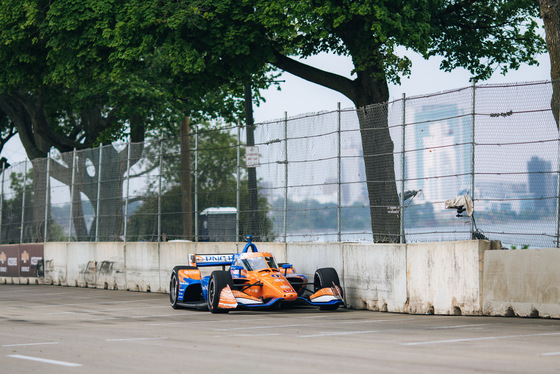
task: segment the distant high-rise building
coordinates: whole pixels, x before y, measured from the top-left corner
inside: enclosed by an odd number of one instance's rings
[[[442,201],[452,198],[462,190],[470,186],[470,137],[471,121],[469,116],[461,116],[465,111],[461,110],[457,104],[423,106],[414,112],[414,123],[406,127],[406,152],[405,156],[406,164],[405,171],[406,189],[422,189],[427,201]]]
[[[363,158],[363,151],[360,139],[356,138],[353,142],[349,143],[343,150],[344,157],[342,160],[342,179],[341,194],[343,206],[350,206],[355,203],[360,202],[358,203],[368,204],[368,199],[366,181],[365,166]]]
[[[534,201],[534,209],[540,211],[548,211],[552,210],[557,201],[552,197],[556,196],[555,189],[556,189],[555,180],[551,172],[551,162],[541,159],[534,155],[527,163],[527,167],[529,188],[529,192],[535,200]]]

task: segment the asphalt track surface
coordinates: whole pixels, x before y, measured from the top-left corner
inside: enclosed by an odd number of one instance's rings
[[[560,372],[560,320],[518,318],[411,315],[342,309],[332,312],[322,312],[310,307],[276,311],[238,311],[220,315],[191,310],[172,310],[166,294],[129,292],[40,285],[2,285],[0,289],[0,373],[298,373],[547,373]]]

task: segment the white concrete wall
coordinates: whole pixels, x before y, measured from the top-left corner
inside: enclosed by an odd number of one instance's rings
[[[343,246],[343,260],[344,265],[342,273],[346,301],[352,308],[398,312],[406,312],[407,293],[406,282],[406,245],[394,244],[352,244],[348,243]]]
[[[496,315],[538,316],[560,318],[560,249],[525,249],[523,250],[495,251],[489,251],[485,253],[484,264],[484,279],[483,290],[484,298],[483,309],[485,314]]]
[[[163,291],[160,280],[160,272],[161,270],[158,243],[148,242],[134,242],[124,244],[125,258],[125,270],[126,288],[131,290],[140,291]]]
[[[293,264],[296,272],[307,276],[310,282],[313,282],[313,278],[316,268],[332,267],[338,272],[341,283],[344,287],[343,270],[344,272],[342,250],[343,244],[339,243],[288,243],[287,248],[287,257],[285,262]]]
[[[348,305],[354,308],[416,314],[431,313],[437,314],[546,316],[560,319],[560,251],[556,249],[522,250],[513,251],[491,250],[489,241],[464,241],[458,242],[403,244],[309,243],[257,243],[259,251],[273,252],[278,262],[291,262],[297,271],[306,275],[313,281],[314,270],[323,267],[334,267],[338,272]],[[175,265],[188,265],[188,255],[192,253],[209,254],[241,252],[245,243],[202,243],[180,242],[152,243],[114,243],[46,243],[44,248],[45,262],[45,278],[40,280],[50,284],[138,291],[168,292],[170,272]],[[33,279],[0,277],[0,282],[25,284],[37,281]],[[203,274],[208,276],[214,268],[202,268]]]
[[[122,243],[77,243],[58,242],[54,243],[46,243],[44,248],[45,264],[45,279],[47,283],[59,285],[101,288],[126,289],[124,248]]]
[[[490,241],[461,241],[457,242],[449,242],[409,244],[407,248],[407,284],[409,301],[408,312],[415,314],[429,313],[440,314],[464,314],[473,315],[482,314],[482,296],[480,291],[482,286],[482,263],[484,250],[490,248]]]
[[[236,253],[243,250],[244,243],[210,243],[176,242],[156,243],[144,242],[122,243],[115,242],[99,243],[77,243],[58,242],[45,244],[45,283],[58,285],[113,289],[137,291],[169,292],[169,277],[174,266],[181,265],[188,265],[188,255],[192,253],[210,254],[227,253]],[[282,243],[263,243],[258,245],[259,250],[273,253],[279,262],[286,262],[286,245]],[[10,283],[27,283],[28,279],[10,279]],[[202,268],[203,275],[209,275],[215,268]],[[8,282],[8,279],[0,279],[0,282]]]

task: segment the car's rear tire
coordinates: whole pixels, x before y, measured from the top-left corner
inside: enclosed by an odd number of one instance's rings
[[[179,270],[186,269],[196,269],[196,267],[190,266],[175,266],[172,271],[169,288],[170,302],[173,309],[182,309],[184,308],[177,304],[181,301],[178,300],[179,291],[179,287],[180,287],[178,274]]]
[[[233,282],[231,274],[229,271],[213,271],[210,277],[208,288],[208,294],[207,298],[208,308],[212,313],[228,313],[230,309],[223,309],[219,308],[219,304],[220,294],[223,289],[229,285],[231,289]]]
[[[314,291],[316,292],[322,288],[333,287],[333,284],[337,286],[340,290],[341,295],[342,297],[342,289],[337,272],[334,268],[321,268],[316,270],[314,277]],[[336,304],[332,305],[321,306],[320,310],[337,310],[340,304]]]

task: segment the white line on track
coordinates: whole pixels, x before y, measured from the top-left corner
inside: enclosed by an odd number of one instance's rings
[[[227,338],[236,337],[257,337],[276,336],[280,336],[284,334],[276,333],[269,333],[267,334],[242,334],[222,335],[217,335],[213,337],[216,338],[220,338],[229,337]]]
[[[160,315],[137,316],[128,316],[108,317],[106,318],[92,319],[88,321],[101,321],[112,320],[116,320],[123,319],[121,320],[132,319],[139,319],[148,318],[163,317],[176,316],[176,314],[162,314]]]
[[[184,324],[187,322],[172,322],[168,323],[158,323],[146,324],[149,326],[160,326],[177,325]]]
[[[212,329],[215,331],[229,331],[244,330],[267,329],[283,328],[292,327],[300,327],[309,326],[309,323],[305,324],[297,324],[283,325],[261,326],[240,327],[234,328],[226,328]],[[324,325],[325,323],[334,324],[358,324],[390,322],[399,322],[395,320],[373,320],[351,321],[342,321],[338,320],[334,321],[328,321],[322,320],[319,324]]]
[[[230,328],[212,329],[215,331],[231,331],[244,330],[265,329],[275,329],[291,327],[298,327],[309,326],[309,324],[295,324],[291,325],[284,325],[264,326],[254,326],[248,327]]]
[[[35,357],[20,355],[8,355],[8,357],[27,360],[40,362],[44,363],[70,367],[78,367],[83,366],[80,364],[67,362],[48,359],[39,358]]]
[[[152,309],[159,308],[169,308],[169,306],[152,306],[150,307],[146,307],[126,308],[122,308],[106,309],[102,310],[92,309],[74,312],[60,312],[44,313],[47,315],[71,314],[86,314],[90,313],[107,312],[117,311],[134,310]]]
[[[133,308],[117,308],[111,309],[97,310],[93,310],[91,311],[98,312],[107,312],[114,311],[133,310],[153,309],[158,308],[165,308],[169,309],[170,307],[167,305],[160,305],[156,306],[137,307]]]
[[[42,297],[47,296],[51,296],[56,295],[63,296],[63,295],[68,297],[68,294],[64,293],[65,292],[47,293],[34,293],[36,294],[30,293],[22,293],[20,289],[16,292],[8,293],[4,293],[4,291],[2,296],[0,296],[0,299],[2,299],[6,297],[20,297],[26,299],[30,297],[40,296]],[[1,301],[0,302],[9,301],[14,301],[12,300],[0,300]],[[83,297],[81,298],[85,298],[87,297]]]
[[[59,342],[44,342],[42,343],[28,343],[10,344],[6,344],[1,346],[4,347],[12,347],[24,346],[28,346],[47,345],[52,345],[59,344]]]
[[[405,319],[400,319],[396,320],[392,319],[388,320],[368,320],[348,321],[341,321],[337,320],[331,322],[338,324],[352,324],[367,323],[371,323],[390,322],[397,322],[412,320],[416,320],[416,318],[407,318]]]
[[[80,303],[58,304],[47,304],[35,305],[17,306],[5,308],[2,309],[20,309],[43,308],[51,307],[70,306],[91,305],[91,302],[86,302],[84,303]],[[123,304],[127,303],[146,302],[153,302],[153,299],[137,299],[139,300],[120,301],[108,302],[110,301],[99,302],[98,305],[111,304]],[[86,297],[90,299],[92,297]]]
[[[188,320],[171,322],[159,323],[152,323],[146,324],[149,326],[162,326],[169,325],[186,324],[207,323],[211,323],[213,324],[222,322],[223,323],[231,324],[244,320],[234,319],[230,319],[221,321],[211,320],[196,320],[192,321]],[[270,321],[270,319],[264,318],[260,319],[253,319],[249,320],[252,322],[257,321]]]
[[[489,324],[468,324],[470,325],[465,325],[449,326],[433,327],[429,328],[429,330],[444,329],[456,329],[467,328],[483,326],[489,326]]]
[[[555,356],[560,355],[560,352],[550,352],[548,353],[544,353],[539,356]]]
[[[408,346],[426,345],[435,344],[451,343],[466,342],[476,341],[491,340],[503,339],[520,338],[541,336],[551,336],[560,335],[560,331],[559,333],[544,333],[536,334],[520,335],[498,336],[489,337],[457,339],[441,340],[432,341],[418,342],[404,343],[401,345]]]
[[[105,341],[110,342],[119,342],[138,341],[159,340],[166,340],[169,338],[167,337],[160,337],[158,338],[134,338],[108,339]]]
[[[317,337],[334,336],[351,335],[364,334],[375,333],[384,332],[388,330],[383,331],[381,330],[372,330],[368,331],[354,331],[338,332],[326,333],[328,332],[310,335],[304,335],[298,336],[301,338],[310,338]]]

